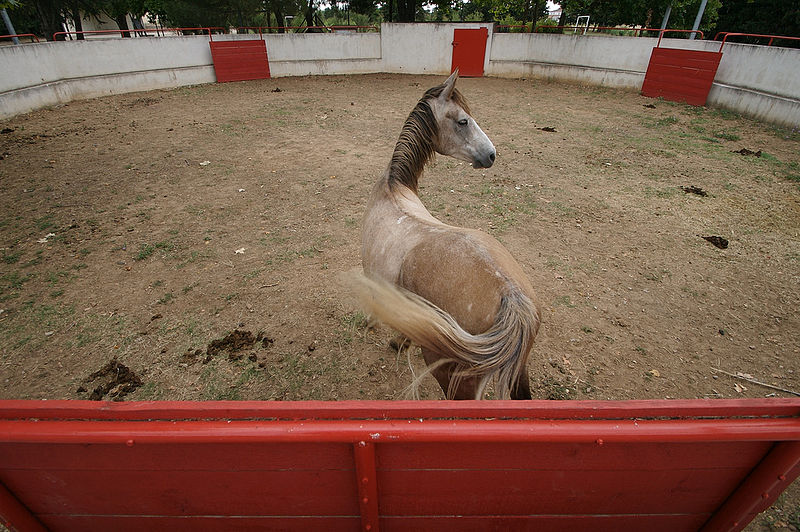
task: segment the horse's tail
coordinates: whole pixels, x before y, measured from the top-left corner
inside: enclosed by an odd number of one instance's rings
[[[455,364],[447,396],[451,398],[457,388],[459,381],[465,377],[479,377],[479,384],[476,398],[480,400],[487,385],[494,380],[496,398],[509,399],[521,378],[527,379],[526,361],[540,322],[539,313],[532,300],[516,289],[502,296],[500,308],[494,324],[484,333],[473,335],[464,330],[451,315],[419,295],[389,283],[372,279],[359,274],[356,284],[356,292],[364,309],[375,318],[403,334],[415,343],[442,355]]]

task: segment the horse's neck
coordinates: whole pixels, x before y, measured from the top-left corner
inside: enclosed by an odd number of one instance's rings
[[[388,169],[375,185],[370,196],[368,207],[368,213],[372,218],[372,223],[379,223],[378,220],[391,220],[395,222],[401,217],[408,217],[435,223],[440,223],[426,208],[415,191],[399,183],[390,184]]]
[[[386,177],[390,188],[405,187],[416,195],[418,188],[418,182],[425,165],[434,153],[434,139],[436,135],[437,128],[435,119],[428,103],[422,100],[410,114],[405,123],[395,147]]]

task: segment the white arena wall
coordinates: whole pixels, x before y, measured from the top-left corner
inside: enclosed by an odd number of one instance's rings
[[[453,29],[487,27],[489,35],[484,63],[485,75],[500,77],[539,77],[636,90],[640,90],[656,38],[512,33],[494,33],[492,23],[418,24],[383,23],[380,33],[286,34],[264,34],[272,77],[313,75],[374,73],[447,74],[451,69]],[[0,119],[59,103],[105,95],[215,82],[208,36],[175,36],[158,38],[115,38],[0,46]],[[767,122],[790,127],[800,126],[800,50],[784,48],[725,43],[718,73],[708,99],[709,106],[724,107]],[[719,42],[664,39],[661,46],[718,51]],[[215,40],[260,38],[256,35],[220,35]]]

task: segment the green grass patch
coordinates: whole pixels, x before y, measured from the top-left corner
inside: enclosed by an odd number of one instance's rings
[[[0,294],[3,294],[4,289],[19,290],[27,282],[34,278],[34,274],[31,273],[22,275],[17,271],[12,271],[0,277],[1,284],[0,287]]]
[[[43,250],[36,250],[36,256],[32,259],[27,261],[21,264],[22,267],[25,268],[37,265],[42,262]]]
[[[784,164],[783,169],[783,177],[790,181],[796,182],[800,182],[800,162],[790,162]]]
[[[368,323],[366,315],[362,311],[357,311],[344,314],[339,321],[340,322],[339,331],[341,339],[344,343],[351,343],[356,336],[358,331],[366,328]]]
[[[564,306],[568,308],[574,308],[575,304],[571,302],[570,296],[566,295],[558,297],[553,301],[552,306],[555,307],[560,306]]]
[[[6,251],[3,251],[2,262],[6,264],[14,264],[18,262],[22,255],[22,251],[18,251],[13,253],[6,253]]]
[[[139,261],[144,260],[153,255],[156,251],[161,250],[165,252],[170,252],[174,250],[175,246],[174,244],[166,241],[162,241],[154,244],[145,243],[141,245],[139,252],[134,256],[134,260]]]
[[[740,136],[736,134],[723,131],[718,131],[713,133],[714,137],[720,139],[731,141],[736,141],[740,140]]]
[[[43,217],[39,218],[35,220],[36,228],[41,231],[44,231],[49,229],[53,229],[57,228],[54,218],[52,214],[48,214]]]
[[[655,124],[657,125],[655,126],[661,127],[670,125],[675,124],[679,122],[678,118],[674,116],[668,116],[657,120]]]

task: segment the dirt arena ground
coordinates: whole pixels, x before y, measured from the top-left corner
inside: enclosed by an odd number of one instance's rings
[[[383,75],[286,78],[155,91],[77,102],[0,121],[0,398],[83,398],[141,400],[397,399],[423,366],[418,354],[398,354],[387,346],[390,331],[369,329],[339,277],[358,267],[361,218],[370,187],[387,165],[403,121],[425,89],[442,81],[442,77]],[[422,176],[421,198],[435,216],[451,224],[482,229],[498,237],[517,258],[536,286],[545,314],[529,367],[535,399],[610,399],[788,397],[800,391],[800,132],[768,126],[728,112],[648,99],[634,93],[537,80],[461,79],[459,83],[478,121],[497,147],[497,164],[486,171],[440,156]],[[775,506],[761,524],[774,528],[800,527],[794,495]],[[422,386],[422,398],[442,397],[432,379]]]

